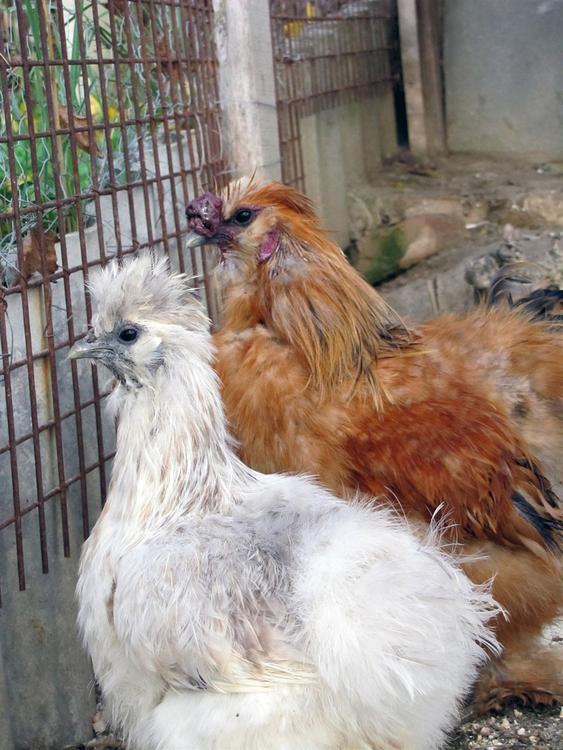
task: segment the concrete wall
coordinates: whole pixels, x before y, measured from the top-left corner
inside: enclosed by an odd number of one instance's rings
[[[302,119],[300,127],[306,192],[313,199],[325,227],[332,231],[335,241],[344,247],[350,243],[350,215],[348,205],[348,193],[350,188],[368,182],[381,167],[382,160],[392,155],[397,149],[395,118],[392,93],[390,88],[375,96],[320,112]]]
[[[0,548],[0,563],[3,573],[3,607],[0,613],[0,750],[60,750],[64,747],[92,737],[91,718],[95,711],[94,683],[90,663],[79,642],[76,631],[76,608],[74,597],[78,552],[82,540],[78,497],[73,493],[70,513],[72,557],[68,560],[62,556],[59,506],[55,501],[46,506],[47,536],[50,554],[48,575],[42,575],[39,553],[38,528],[36,514],[26,516],[23,525],[27,549],[26,561],[27,590],[19,593],[16,579],[15,544],[6,537]]]
[[[224,128],[222,135],[223,145],[235,177],[243,177],[255,173],[258,178],[279,180],[281,176],[281,164],[277,118],[270,22],[269,0],[250,0],[246,2],[235,2],[231,0],[213,0],[215,16],[215,39],[219,63],[219,86]]]
[[[0,750],[56,750],[79,739],[88,739],[91,735],[90,719],[95,710],[91,666],[77,638],[74,593],[79,552],[82,541],[82,521],[80,487],[73,484],[67,496],[71,558],[64,558],[60,502],[55,498],[44,504],[49,573],[43,575],[40,551],[38,512],[33,511],[22,518],[26,588],[23,592],[18,591],[17,560],[14,527],[8,527],[0,532],[0,569],[2,573],[3,606],[0,612]],[[36,497],[33,447],[27,441],[18,447],[19,483],[22,507]],[[40,441],[44,487],[50,488],[57,485],[54,434],[49,430],[42,433]],[[23,373],[15,369],[13,387],[16,428],[29,425],[29,401]],[[49,370],[38,362],[35,368],[38,411],[42,420],[51,414]],[[76,434],[74,420],[65,420],[61,428],[65,466],[69,476],[77,471]],[[8,299],[8,314],[11,324],[13,350],[20,356],[24,347],[23,327],[18,308],[22,307],[17,295]],[[9,515],[12,498],[8,455],[4,454],[0,463],[0,506],[3,518]],[[29,294],[33,336],[42,333],[41,291],[36,289]],[[60,356],[57,360],[60,392],[64,406],[72,393],[69,370]],[[99,488],[91,475],[88,484],[91,502],[90,515],[94,520],[99,510]],[[92,410],[84,410],[84,427],[86,435],[96,436]],[[87,440],[87,456],[91,463],[96,444]],[[5,414],[5,401],[0,397],[0,418]],[[80,304],[76,301],[77,319],[80,315]]]
[[[563,158],[563,2],[559,0],[444,0],[444,55],[448,146],[450,150],[528,155],[533,158]]]

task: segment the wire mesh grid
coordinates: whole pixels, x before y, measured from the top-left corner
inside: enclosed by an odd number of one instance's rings
[[[0,0],[0,487],[0,566],[4,590],[25,589],[28,570],[48,572],[51,555],[67,555],[88,535],[106,493],[109,466],[114,452],[114,430],[104,417],[101,404],[108,391],[91,365],[67,361],[68,348],[85,333],[92,312],[84,284],[93,267],[150,246],[170,257],[172,266],[192,274],[205,302],[210,301],[206,260],[197,250],[186,254],[182,246],[184,206],[201,188],[225,184],[226,166],[221,150],[212,0]]]
[[[303,117],[375,94],[378,89],[394,80],[391,64],[392,55],[396,47],[396,3],[392,0],[271,0],[271,20],[283,182],[306,190],[302,148],[301,121]]]

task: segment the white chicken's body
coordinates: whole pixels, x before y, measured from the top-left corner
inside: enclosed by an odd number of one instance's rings
[[[142,331],[151,328],[144,371],[131,382],[127,374],[111,396],[119,416],[118,441],[110,493],[104,510],[83,551],[78,589],[79,623],[113,723],[123,729],[130,750],[425,750],[439,747],[457,717],[458,707],[484,658],[482,644],[495,645],[484,624],[496,609],[487,591],[476,589],[430,539],[421,539],[387,510],[368,510],[360,504],[344,504],[307,478],[257,474],[244,468],[230,448],[216,381],[210,365],[210,342],[196,309],[191,331],[185,319],[174,325],[175,348],[165,346],[172,323],[161,320],[153,327],[146,310],[135,319]],[[103,294],[108,294],[121,278],[127,290],[144,269],[128,269],[103,278]],[[165,274],[148,259],[143,273]],[[109,327],[100,312],[96,331]],[[157,346],[159,357],[147,357],[151,346]],[[133,320],[129,311],[120,313],[122,319]]]

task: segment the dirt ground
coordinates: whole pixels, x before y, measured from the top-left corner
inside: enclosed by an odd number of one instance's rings
[[[495,714],[478,721],[471,721],[462,725],[451,742],[450,750],[469,750],[480,749],[485,750],[534,748],[538,750],[561,750],[563,746],[563,714],[560,708],[538,709],[511,707],[501,714]]]
[[[539,164],[494,161],[457,156],[423,165],[399,159],[388,165],[369,188],[354,194],[354,203],[369,211],[369,219],[381,230],[385,225],[402,226],[406,217],[416,214],[423,223],[432,219],[435,212],[446,212],[461,224],[461,232],[452,238],[437,230],[435,245],[439,251],[379,286],[379,291],[402,315],[419,320],[446,312],[460,312],[475,303],[475,294],[486,293],[493,275],[500,266],[519,260],[528,260],[535,267],[526,269],[544,280],[544,285],[563,287],[563,163]],[[356,206],[356,228],[359,235],[368,222]],[[431,305],[421,303],[427,285],[435,286]]]
[[[538,750],[563,750],[563,707],[559,706],[553,707],[537,708],[515,704],[506,707],[502,712],[496,712],[463,722],[451,740],[448,750],[488,750],[507,749],[524,750],[529,747]],[[563,648],[563,623],[560,622],[550,628],[546,635],[546,642],[555,647]]]

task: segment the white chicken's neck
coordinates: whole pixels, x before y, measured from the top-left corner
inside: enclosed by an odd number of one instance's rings
[[[159,369],[151,385],[132,390],[119,386],[112,396],[118,417],[117,446],[108,501],[112,511],[122,516],[128,524],[139,520],[142,525],[177,519],[187,513],[226,512],[235,503],[242,478],[248,481],[248,471],[232,451],[215,373],[207,362],[179,354]]]

